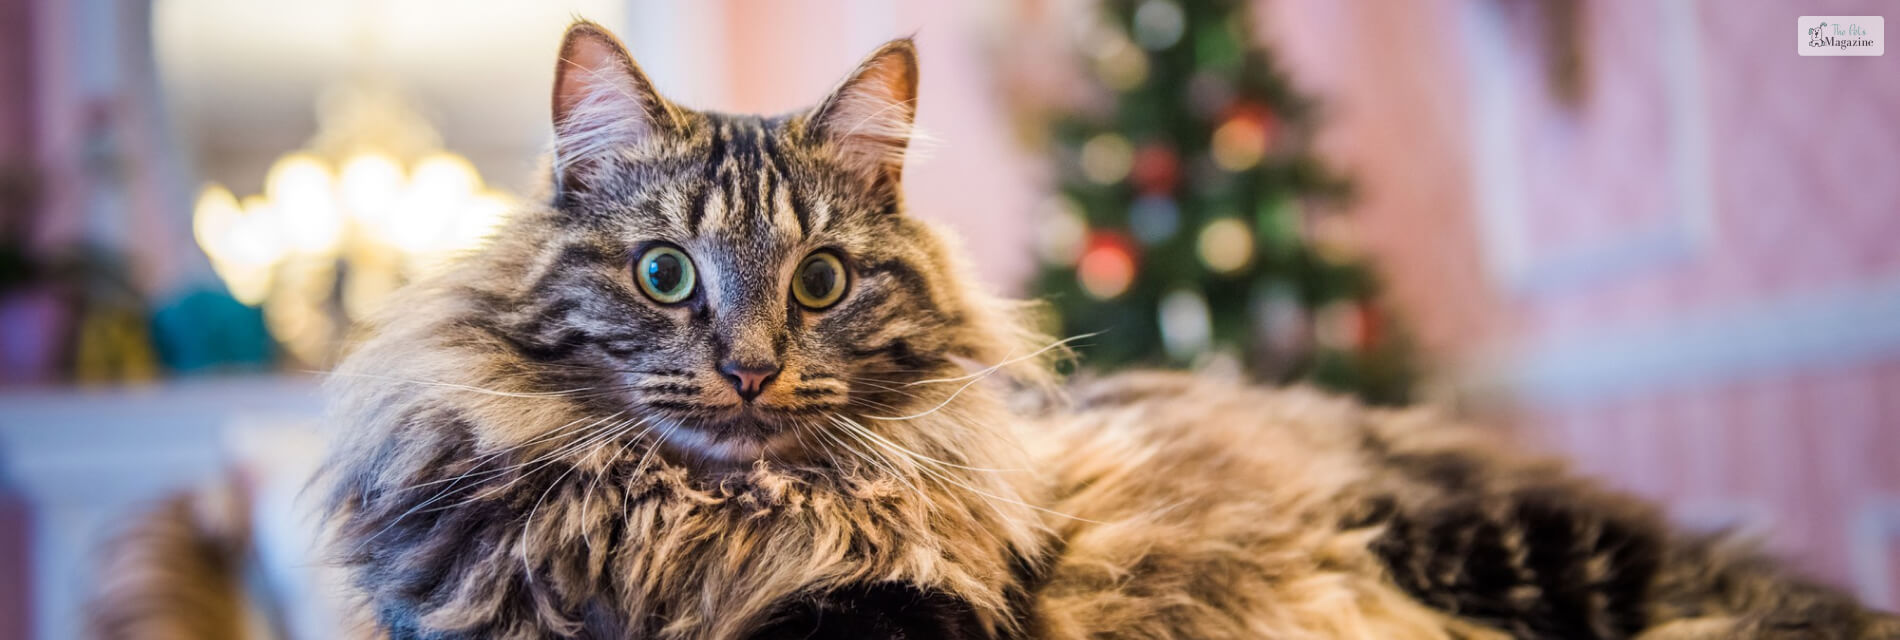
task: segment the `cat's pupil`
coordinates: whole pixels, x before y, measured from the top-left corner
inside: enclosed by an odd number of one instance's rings
[[[806,293],[815,298],[823,298],[829,296],[837,281],[837,273],[829,263],[819,260],[813,260],[808,262],[801,276],[801,283]]]
[[[650,259],[647,264],[646,275],[648,282],[656,292],[671,293],[677,290],[683,279],[683,265],[677,256],[669,254],[661,254]]]

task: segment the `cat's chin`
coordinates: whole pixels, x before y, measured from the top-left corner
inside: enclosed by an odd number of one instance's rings
[[[781,457],[794,451],[797,446],[796,437],[787,433],[732,435],[718,435],[686,424],[666,431],[664,438],[667,445],[691,457],[710,463],[727,465],[748,463],[767,458]]]

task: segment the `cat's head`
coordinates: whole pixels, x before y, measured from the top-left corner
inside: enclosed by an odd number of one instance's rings
[[[517,216],[485,247],[387,315],[350,367],[354,371],[528,395],[490,422],[522,431],[491,440],[518,441],[574,416],[640,420],[655,437],[702,461],[744,462],[822,442],[846,420],[860,425],[937,410],[953,396],[973,363],[994,364],[1027,352],[1014,307],[972,291],[966,270],[931,226],[905,213],[900,178],[917,105],[918,69],[912,42],[898,39],[879,48],[814,108],[782,116],[733,115],[692,110],[665,99],[610,32],[585,21],[569,29],[561,49],[552,100],[555,133],[548,204]],[[872,429],[906,429],[899,420]]]

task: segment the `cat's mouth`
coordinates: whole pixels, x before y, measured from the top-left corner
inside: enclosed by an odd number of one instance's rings
[[[752,411],[743,411],[720,419],[681,420],[667,428],[659,430],[663,441],[678,452],[694,459],[717,464],[747,463],[763,459],[786,459],[797,457],[801,443],[793,427],[780,419]]]
[[[799,443],[794,434],[760,429],[743,432],[727,429],[706,429],[687,423],[666,431],[663,435],[666,444],[691,457],[714,463],[746,463],[764,459],[785,457],[797,451]]]

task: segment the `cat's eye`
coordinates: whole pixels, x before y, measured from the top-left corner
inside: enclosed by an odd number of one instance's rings
[[[813,309],[821,309],[831,306],[843,297],[847,284],[844,266],[837,256],[827,251],[820,251],[808,256],[799,266],[794,275],[792,288],[795,299],[803,306]]]
[[[646,251],[635,263],[634,275],[644,293],[656,301],[665,304],[673,304],[684,300],[693,294],[696,283],[696,274],[691,260],[680,250],[671,246],[656,246]]]

